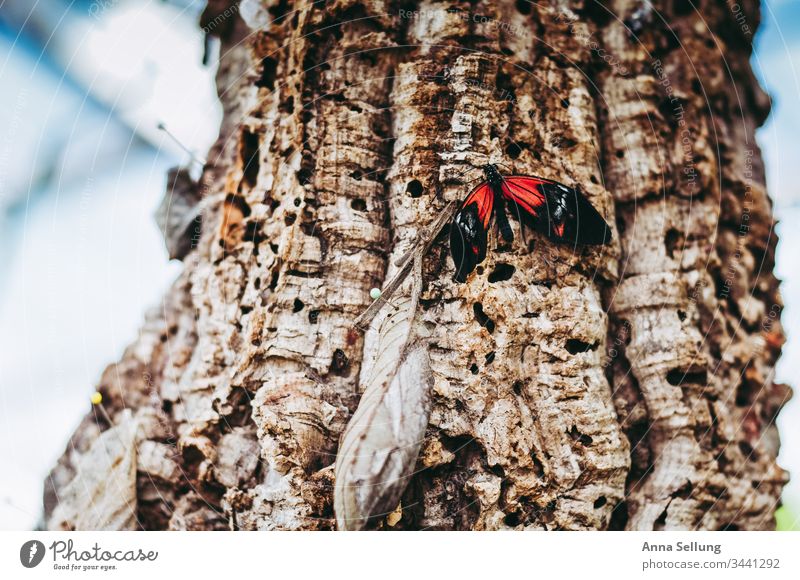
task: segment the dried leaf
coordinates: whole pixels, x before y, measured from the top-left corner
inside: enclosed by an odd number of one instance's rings
[[[193,180],[187,168],[174,167],[168,171],[167,189],[155,215],[156,222],[163,235],[170,259],[182,260],[188,254],[199,239],[201,227],[201,216],[199,206],[201,195],[197,182]]]
[[[338,528],[342,530],[362,530],[370,521],[385,515],[395,509],[413,471],[430,414],[430,395],[432,380],[427,343],[417,335],[414,324],[419,288],[415,285],[410,296],[399,298],[394,303],[396,309],[384,318],[380,327],[376,357],[362,398],[342,437],[336,464],[334,504]]]

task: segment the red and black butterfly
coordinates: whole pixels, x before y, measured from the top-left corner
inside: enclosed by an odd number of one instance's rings
[[[496,215],[499,232],[507,242],[513,242],[513,233],[506,214],[507,209],[522,222],[546,235],[551,240],[561,243],[595,245],[607,244],[611,239],[611,230],[603,218],[580,191],[557,182],[539,177],[520,175],[503,176],[494,163],[483,166],[485,180],[470,192],[455,215],[450,232],[450,247],[456,270],[455,281],[462,282],[485,259],[487,247],[487,235],[492,215]]]

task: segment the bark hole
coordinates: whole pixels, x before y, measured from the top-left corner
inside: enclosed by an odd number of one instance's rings
[[[733,523],[728,523],[723,525],[717,530],[720,531],[739,531],[740,527]]]
[[[182,454],[182,458],[183,468],[187,476],[191,480],[196,480],[200,464],[204,461],[205,457],[201,450],[194,445],[189,444],[183,447]]]
[[[743,379],[739,384],[736,391],[735,402],[736,406],[741,407],[751,407],[754,401],[755,396],[760,389],[758,384],[753,385],[749,380]],[[756,388],[752,389],[754,385]]]
[[[695,10],[695,6],[691,0],[675,0],[674,5],[674,10],[676,15],[682,16],[687,15],[691,13]],[[699,9],[701,3],[700,0],[697,0],[697,8]]]
[[[250,394],[242,387],[237,386],[232,388],[230,393],[227,398],[227,402],[231,410],[226,414],[221,414],[222,420],[219,425],[221,432],[226,433],[230,432],[235,427],[244,427],[251,421],[252,401]],[[216,410],[220,412],[218,405],[214,405]]]
[[[269,288],[272,292],[276,290],[280,275],[280,271],[279,268],[275,268],[272,273]]]
[[[683,234],[678,230],[674,228],[670,228],[665,235],[665,244],[667,253],[670,258],[674,258],[676,250],[682,247],[685,243]]]
[[[592,437],[589,436],[580,432],[574,424],[568,432],[567,432],[571,439],[585,446],[589,446],[593,441]]]
[[[537,456],[533,453],[531,453],[531,458],[533,462],[533,466],[534,472],[538,478],[543,479],[545,474],[544,466]]]
[[[610,520],[608,529],[614,531],[621,531],[625,529],[628,521],[628,507],[627,503],[623,501],[616,505],[612,511],[611,520]]]
[[[509,158],[514,159],[518,159],[520,156],[523,150],[528,148],[527,144],[522,143],[512,142],[506,148],[506,153]]]
[[[259,171],[259,155],[260,139],[258,134],[243,129],[242,133],[241,150],[241,158],[243,166],[243,179],[250,189],[255,187]]]
[[[606,26],[614,15],[603,3],[595,1],[585,3],[585,8],[579,12],[584,16],[601,27]]]
[[[266,239],[262,231],[262,227],[263,223],[260,221],[248,221],[245,227],[245,234],[244,239],[253,243],[254,245],[254,253],[258,254],[259,245],[266,240]]]
[[[489,283],[495,283],[509,280],[515,272],[515,267],[509,264],[503,263],[499,263],[489,275],[488,278]]]
[[[662,531],[666,523],[667,515],[667,509],[666,507],[655,521],[653,527],[654,531]]]
[[[738,444],[739,449],[745,458],[750,461],[756,461],[758,458],[757,452],[755,450],[748,442],[744,441],[740,441]]]
[[[274,89],[275,81],[278,65],[278,63],[276,59],[269,57],[264,57],[261,62],[261,72],[260,77],[255,83],[258,88],[265,88],[271,91]]]
[[[521,13],[526,15],[531,13],[531,0],[516,0],[516,9]]]
[[[672,497],[677,497],[683,499],[688,499],[691,495],[691,494],[694,489],[692,482],[687,480],[685,484],[683,485],[677,490],[672,494]]]
[[[476,319],[480,326],[485,327],[490,334],[494,333],[495,328],[495,324],[493,320],[487,315],[486,315],[480,302],[473,303],[473,311]]]
[[[231,249],[241,242],[245,233],[245,229],[244,222],[246,217],[250,215],[251,211],[249,206],[240,195],[229,194],[224,201],[222,211],[222,221],[219,234],[220,234],[219,245],[224,248]]]
[[[683,370],[679,368],[675,368],[668,372],[666,377],[669,384],[676,386],[681,386],[685,384],[691,384],[702,385],[707,382],[707,373],[706,369],[689,369]]]
[[[510,76],[501,71],[497,73],[495,85],[501,100],[506,100],[510,102],[516,101],[513,82]]]
[[[302,185],[307,185],[311,182],[311,178],[313,174],[312,170],[309,168],[301,168],[297,173],[299,183]]]
[[[273,24],[282,19],[288,14],[292,7],[292,2],[289,0],[280,0],[277,4],[269,7],[268,9],[269,13],[273,16],[275,21]]]
[[[247,217],[251,214],[251,210],[249,206],[242,196],[230,194],[226,196],[225,203],[226,206],[230,206],[235,208],[241,213],[242,217]]]
[[[418,180],[414,179],[408,183],[406,191],[409,193],[412,198],[417,198],[421,197],[424,187],[423,189],[422,183]]]
[[[349,369],[349,359],[341,348],[334,351],[330,369],[332,373],[339,376],[347,376]]]
[[[565,348],[569,353],[574,355],[579,353],[583,353],[597,348],[598,343],[589,343],[576,339],[568,339],[565,344]]]

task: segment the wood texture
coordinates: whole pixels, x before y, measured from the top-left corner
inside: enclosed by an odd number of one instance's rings
[[[113,421],[127,408],[141,424],[136,492],[139,524],[146,529],[333,529],[334,465],[342,433],[357,407],[377,345],[376,330],[362,334],[352,323],[371,303],[369,291],[392,277],[394,265],[449,202],[463,199],[487,160],[580,187],[614,229],[614,243],[604,248],[568,248],[515,228],[513,245],[491,236],[488,258],[466,284],[456,285],[444,235],[425,256],[417,316],[427,335],[424,355],[432,377],[430,416],[414,473],[394,513],[371,524],[396,529],[769,529],[787,475],[777,464],[778,438],[774,419],[791,392],[771,379],[783,340],[778,282],[772,273],[776,240],[755,131],[770,109],[747,64],[751,46],[725,2],[704,1],[702,17],[685,2],[654,2],[652,15],[632,1],[466,2],[347,0],[290,3],[249,1],[220,22],[229,2],[210,2],[205,17],[222,41],[218,85],[226,116],[201,181],[202,233],[163,304],[149,313],[139,338],[99,382]],[[74,512],[73,499],[60,493],[87,470],[85,458],[108,425],[87,416],[48,481],[45,500],[48,528],[76,525],[56,514]],[[758,23],[758,4],[742,1],[751,29]],[[623,21],[636,13],[639,33],[633,38]]]

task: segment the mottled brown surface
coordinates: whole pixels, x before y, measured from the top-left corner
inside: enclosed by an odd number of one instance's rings
[[[352,322],[370,303],[369,293],[447,202],[463,198],[487,159],[580,187],[615,228],[611,246],[573,250],[517,228],[511,246],[491,235],[489,257],[465,285],[455,284],[444,235],[426,256],[419,314],[431,336],[428,351],[433,380],[430,420],[415,474],[389,524],[395,529],[770,529],[786,475],[775,463],[779,442],[773,420],[791,391],[771,380],[783,340],[777,279],[772,275],[776,238],[754,131],[770,109],[749,68],[750,44],[725,2],[704,1],[702,19],[683,2],[653,2],[657,9],[635,40],[621,23],[639,3],[586,1],[445,3],[342,0],[315,5],[268,1],[269,29],[250,30],[235,10],[215,31],[223,43],[218,81],[226,116],[202,180],[203,237],[185,260],[185,272],[147,320],[138,339],[100,380],[106,408],[115,423],[127,408],[138,423],[136,522],[145,529],[332,529],[333,466],[339,439],[366,383],[361,364],[375,337],[352,329]],[[48,527],[71,525],[53,516],[59,498],[92,446],[107,423],[87,416],[48,481],[45,502]],[[751,27],[757,23],[757,1],[743,2]],[[208,22],[224,12],[225,2],[214,2]]]

